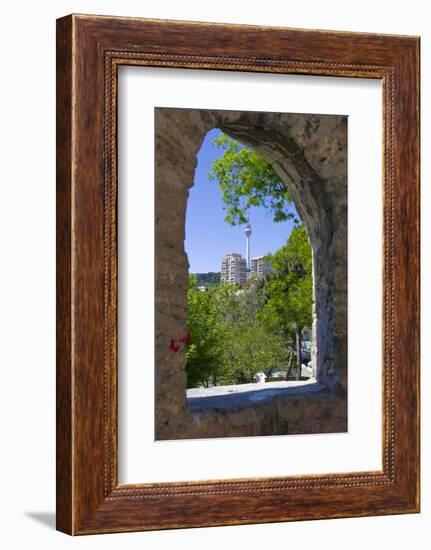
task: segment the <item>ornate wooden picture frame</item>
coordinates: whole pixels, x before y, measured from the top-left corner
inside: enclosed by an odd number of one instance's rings
[[[124,18],[72,15],[57,20],[57,529],[72,535],[97,533],[408,513],[419,512],[419,39],[415,37]],[[383,406],[382,471],[201,481],[146,483],[134,485],[118,484],[117,333],[117,68],[122,65],[271,73],[381,79],[383,87],[383,334]]]

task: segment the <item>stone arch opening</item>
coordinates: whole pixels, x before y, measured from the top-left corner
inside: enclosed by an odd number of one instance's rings
[[[347,369],[347,119],[343,116],[157,108],[156,113],[156,439],[168,439],[182,437],[212,437],[226,435],[227,425],[241,427],[241,435],[260,435],[264,423],[269,433],[301,433],[346,431]],[[187,315],[186,304],[188,265],[184,247],[184,232],[188,190],[194,179],[196,157],[206,133],[213,128],[218,128],[229,136],[250,147],[271,164],[283,183],[288,186],[298,212],[307,230],[313,252],[314,296],[313,325],[313,360],[316,370],[317,387],[313,391],[293,392],[285,398],[269,401],[254,411],[247,411],[248,424],[239,411],[206,411],[193,416],[188,409],[184,391],[177,391],[172,395],[173,388],[185,388],[185,354],[170,353],[168,342],[184,332]],[[326,426],[322,426],[322,419],[326,419]]]

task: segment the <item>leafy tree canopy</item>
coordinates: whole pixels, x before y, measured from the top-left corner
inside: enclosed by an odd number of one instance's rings
[[[213,384],[237,384],[253,382],[254,375],[262,370],[269,372],[275,368],[283,366],[286,359],[286,342],[282,336],[273,332],[257,316],[264,303],[263,285],[257,284],[239,292],[237,287],[225,285],[202,292],[197,288],[196,279],[193,275],[190,279],[188,298],[188,327],[190,339],[186,354],[187,360],[187,381],[188,387]]]
[[[187,365],[188,387],[192,387],[200,384],[207,386],[210,380],[216,380],[222,359],[223,326],[220,322],[220,313],[216,296],[216,290],[209,290],[203,293],[198,289],[196,276],[192,275],[189,278],[188,305],[188,328],[190,339],[186,354],[187,358]]]
[[[214,139],[213,143],[223,150],[223,154],[213,162],[212,170],[208,175],[209,179],[218,181],[221,192],[226,213],[225,219],[228,224],[235,225],[247,223],[248,217],[248,210],[253,206],[263,206],[271,213],[275,222],[285,221],[289,219],[295,219],[292,206],[292,199],[287,188],[281,181],[270,164],[252,150],[240,144],[221,132],[220,137]]]
[[[303,226],[294,228],[286,244],[281,247],[275,254],[265,257],[272,265],[273,271],[267,283],[267,292],[269,297],[262,311],[262,318],[270,325],[274,327],[282,327],[286,334],[311,326],[312,322],[312,253],[305,228]]]

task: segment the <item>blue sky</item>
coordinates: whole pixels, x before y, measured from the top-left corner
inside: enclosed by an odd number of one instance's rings
[[[207,135],[198,154],[198,163],[193,187],[191,188],[187,207],[185,248],[189,259],[191,273],[201,273],[211,271],[220,271],[222,257],[228,252],[240,252],[245,258],[245,243],[244,226],[231,226],[224,221],[225,214],[217,181],[209,181],[208,176],[214,159],[220,156],[222,150],[212,145],[212,140],[220,134],[219,130],[213,129]],[[252,227],[251,244],[251,257],[262,255],[275,251],[285,243],[293,228],[293,221],[274,223],[269,212],[263,208],[253,207],[250,212],[250,222]]]

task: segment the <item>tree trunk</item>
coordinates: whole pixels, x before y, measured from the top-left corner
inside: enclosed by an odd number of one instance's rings
[[[302,355],[301,351],[302,337],[302,329],[297,329],[296,332],[296,348],[297,362],[296,375],[296,379],[298,382],[301,378]]]
[[[293,359],[294,353],[293,355],[293,350],[291,347],[290,352],[290,354],[288,364],[288,369],[286,373],[286,380],[290,380],[288,379],[290,378],[293,365]]]

